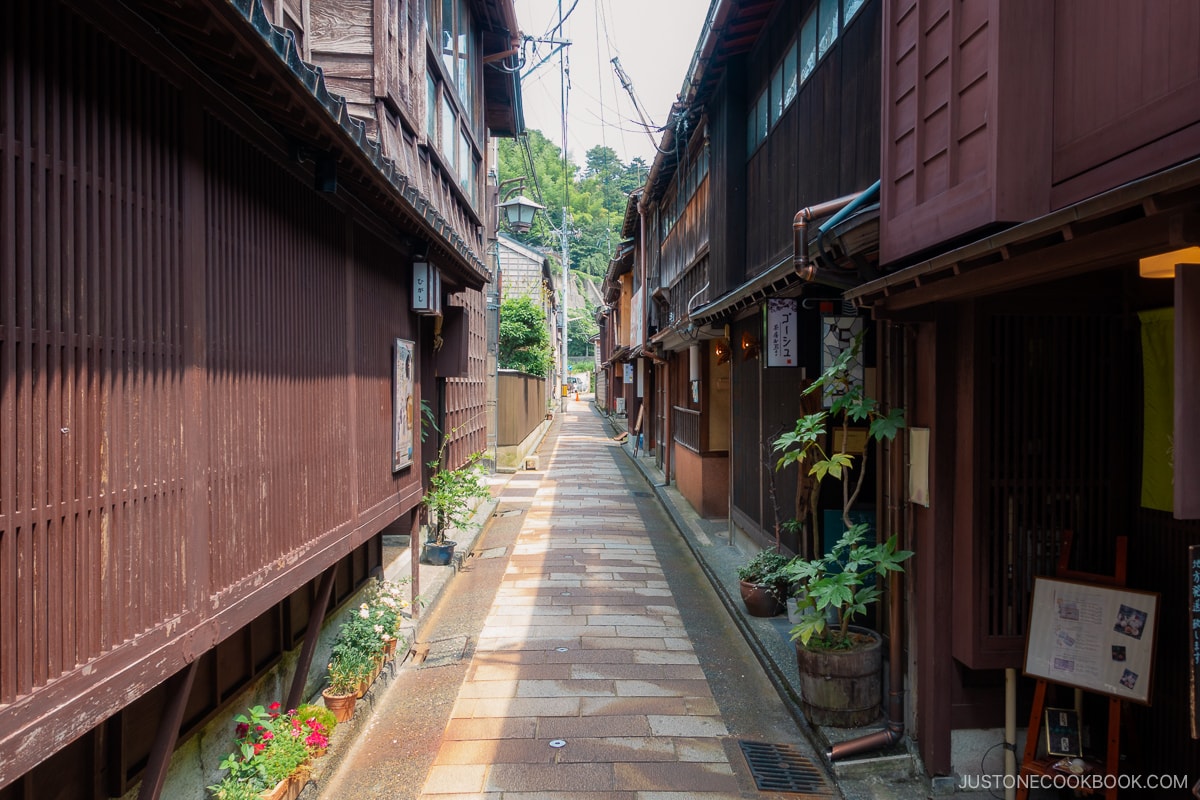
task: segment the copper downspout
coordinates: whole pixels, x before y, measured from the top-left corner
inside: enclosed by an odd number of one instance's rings
[[[805,281],[820,283],[846,289],[856,287],[860,282],[854,274],[820,269],[809,259],[808,234],[808,225],[814,219],[825,217],[837,212],[858,198],[864,192],[858,192],[801,209],[795,215],[793,223],[794,240],[793,261],[796,273]]]
[[[893,745],[903,737],[905,729],[904,717],[903,622],[902,606],[903,588],[903,572],[894,572],[889,575],[889,641],[888,720],[884,729],[853,739],[833,744],[825,755],[832,761]],[[906,446],[895,441],[889,448],[889,462],[887,510],[889,534],[899,531],[901,512],[902,471],[906,458]],[[895,398],[901,390],[894,365],[899,361],[907,375],[907,342],[901,338],[898,354],[894,325],[884,322],[885,350],[892,365],[886,377],[888,384],[888,398]],[[910,404],[907,393],[904,399],[907,408]]]

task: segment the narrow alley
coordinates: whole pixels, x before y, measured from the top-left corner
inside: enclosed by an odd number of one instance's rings
[[[760,796],[740,743],[761,743],[793,765],[789,773],[806,795],[837,795],[818,757],[789,713],[653,492],[589,402],[570,402],[539,448],[541,471],[515,473],[500,489],[497,507],[455,577],[427,614],[412,661],[406,662],[355,721],[337,767],[308,787],[305,798],[594,798],[718,800]]]

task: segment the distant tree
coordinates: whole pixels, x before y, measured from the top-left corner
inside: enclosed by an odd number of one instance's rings
[[[546,376],[553,367],[553,350],[550,340],[545,312],[527,296],[506,299],[502,302],[499,311],[499,341],[498,364],[501,369],[514,369],[534,376]]]
[[[579,317],[572,317],[568,322],[568,356],[586,356],[592,354],[590,339],[598,333],[598,326],[594,319],[594,306],[590,306],[582,310],[584,315]]]
[[[527,132],[528,151],[520,140],[499,140],[498,175],[501,181],[524,176],[527,195],[548,206],[538,216],[531,231],[515,238],[531,246],[547,248],[556,253],[562,252],[563,207],[569,208],[568,258],[572,269],[596,277],[605,275],[619,239],[629,194],[644,184],[648,171],[646,163],[639,157],[625,165],[611,147],[596,146],[586,152],[584,166],[580,168],[568,158],[564,169],[562,150],[537,130]]]

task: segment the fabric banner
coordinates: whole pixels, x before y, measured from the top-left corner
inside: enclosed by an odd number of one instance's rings
[[[1174,426],[1174,308],[1140,311],[1143,378],[1143,432],[1141,506],[1170,513],[1173,509],[1173,454],[1172,450]]]

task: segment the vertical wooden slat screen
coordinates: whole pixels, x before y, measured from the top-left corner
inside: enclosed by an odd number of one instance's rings
[[[451,296],[450,303],[465,308],[463,323],[469,325],[467,377],[446,378],[445,395],[445,417],[447,433],[452,432],[448,453],[451,464],[462,464],[470,454],[481,452],[486,449],[486,386],[484,381],[486,352],[484,323],[485,299],[482,291],[464,290]]]
[[[350,521],[345,503],[352,446],[348,422],[345,221],[298,182],[217,121],[210,119],[206,127],[207,188],[210,290],[207,315],[212,477],[210,547],[213,591],[219,591],[258,572],[277,558]]]
[[[53,4],[18,4],[4,9],[3,103],[0,107],[0,300],[0,518],[0,703],[30,692],[185,609],[183,545],[171,532],[179,530],[184,457],[180,450],[182,376],[179,303],[180,101],[176,90]],[[48,48],[30,48],[29,41],[51,41]]]
[[[1115,435],[1097,435],[1132,415],[1128,393],[1119,391],[1121,366],[1128,363],[1128,336],[1113,316],[1066,314],[996,314],[987,329],[990,357],[986,365],[982,438],[986,454],[982,470],[982,538],[985,568],[983,583],[986,636],[1023,637],[1034,576],[1053,575],[1065,530],[1074,531],[1073,568],[1111,574],[1115,537],[1123,533],[1125,499],[1122,494],[1127,452],[1120,426]]]

